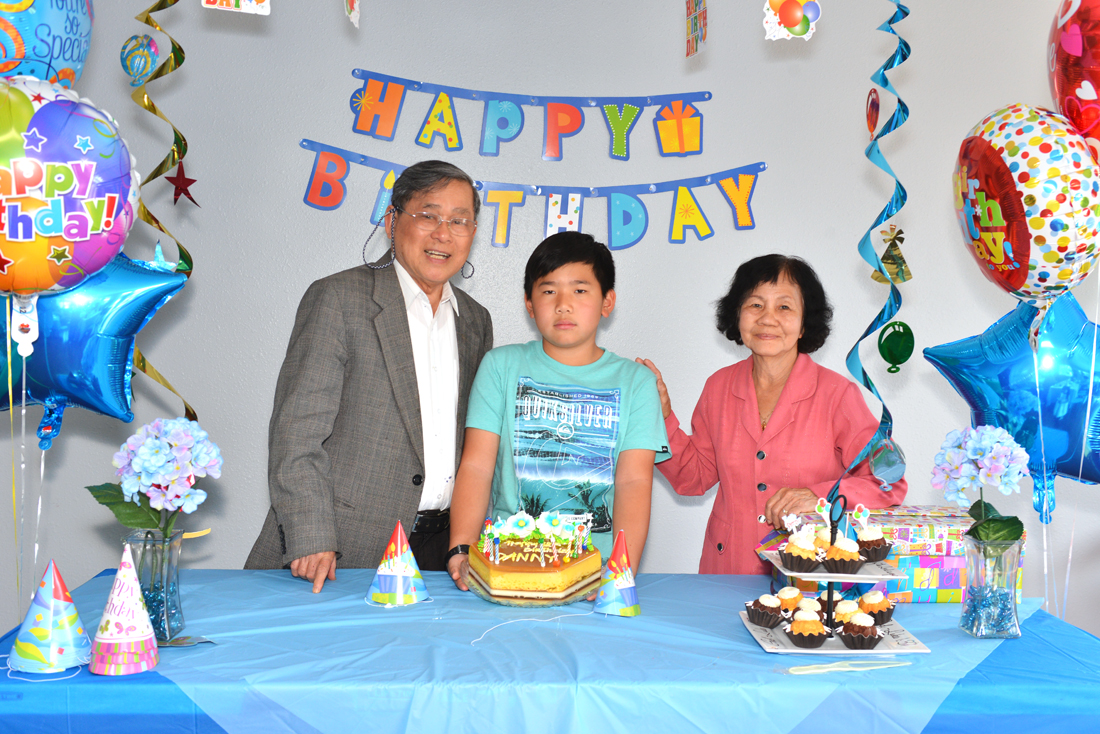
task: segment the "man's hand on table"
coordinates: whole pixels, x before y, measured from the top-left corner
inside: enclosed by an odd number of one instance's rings
[[[458,589],[464,591],[469,591],[468,587],[466,583],[466,579],[469,569],[468,554],[460,553],[453,556],[448,560],[447,569]]]
[[[333,550],[309,555],[292,561],[290,568],[292,575],[313,582],[313,593],[319,593],[323,587],[326,579],[335,581],[336,563],[336,554]]]

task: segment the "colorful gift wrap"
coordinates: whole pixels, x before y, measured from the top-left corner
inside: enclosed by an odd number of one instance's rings
[[[841,590],[846,597],[854,597],[871,590],[879,590],[896,602],[931,603],[959,603],[966,585],[965,556],[963,537],[973,523],[966,510],[957,506],[923,506],[909,505],[871,511],[868,526],[881,528],[885,539],[894,546],[884,562],[905,571],[908,579],[871,584],[841,584]],[[773,590],[789,585],[806,592],[816,593],[827,588],[825,583],[786,576],[773,567]],[[762,539],[756,550],[763,559],[763,551],[775,550],[786,541],[787,533],[774,530]],[[1017,577],[1017,600],[1022,599],[1022,565]],[[820,516],[806,513],[802,521],[820,524]]]
[[[594,612],[612,615],[632,617],[640,615],[640,609],[635,582],[628,556],[625,538],[625,531],[620,530],[604,571],[594,607]]]
[[[677,99],[661,109],[655,118],[654,123],[661,156],[681,156],[702,153],[702,116],[694,107]]]
[[[29,609],[9,654],[8,665],[13,670],[35,673],[51,673],[88,663],[91,657],[91,642],[67,588],[53,560],[51,560],[36,590]]]
[[[154,668],[159,660],[155,634],[145,605],[144,598],[134,567],[130,546],[126,546],[92,646],[92,658],[88,669],[93,673],[104,675],[125,675],[143,672]]]
[[[424,581],[399,520],[392,534],[367,596],[367,601],[390,606],[399,606],[413,604],[424,601],[429,598]]]

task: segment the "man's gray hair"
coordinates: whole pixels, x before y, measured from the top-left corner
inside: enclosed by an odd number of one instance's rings
[[[430,160],[417,163],[405,169],[394,183],[391,202],[394,207],[404,210],[407,203],[415,194],[434,191],[454,181],[462,181],[470,186],[473,194],[474,213],[472,218],[477,219],[482,204],[472,178],[458,167],[446,162],[437,160]]]

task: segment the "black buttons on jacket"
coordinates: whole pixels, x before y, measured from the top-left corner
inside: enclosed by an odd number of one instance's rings
[[[759,449],[755,457],[759,460],[763,460],[766,456],[765,452]]]
[[[723,552],[724,548],[723,544],[720,542],[718,543],[717,544],[717,550],[720,554],[721,553]]]
[[[412,483],[416,486],[420,486],[423,481],[423,477],[419,474],[415,474],[412,478]]]
[[[767,487],[768,486],[764,483],[759,483],[757,486],[757,490],[761,492],[762,492],[766,491]]]

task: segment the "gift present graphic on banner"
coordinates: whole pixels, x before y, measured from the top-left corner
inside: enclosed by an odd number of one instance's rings
[[[16,637],[8,659],[8,666],[13,670],[36,673],[51,673],[88,663],[91,658],[91,642],[67,588],[53,561],[51,560],[36,591],[24,621]]]
[[[414,604],[429,599],[423,579],[399,520],[394,530],[367,596],[367,601],[388,606],[398,606]]]
[[[640,610],[635,583],[628,556],[625,538],[625,531],[620,530],[604,571],[593,612],[622,616],[640,616]]]
[[[103,675],[125,675],[152,670],[159,661],[156,639],[135,569],[129,545],[126,546],[93,643],[90,672]]]
[[[661,108],[654,120],[654,126],[657,137],[660,156],[684,156],[701,154],[702,150],[703,131],[702,127],[703,117],[694,107],[680,100],[676,100]]]

